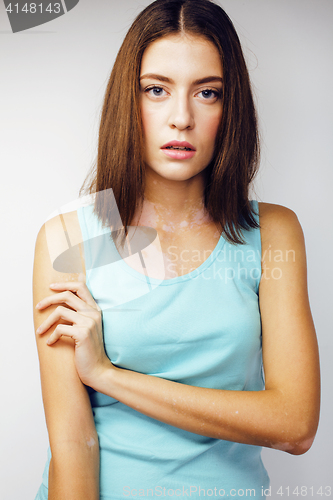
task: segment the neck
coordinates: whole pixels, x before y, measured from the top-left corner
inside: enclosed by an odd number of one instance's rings
[[[173,231],[179,229],[189,229],[209,222],[210,218],[204,205],[204,189],[206,180],[204,171],[198,174],[190,179],[182,181],[166,179],[158,174],[148,167],[146,171],[144,199],[141,204],[136,223],[138,223],[166,231]]]

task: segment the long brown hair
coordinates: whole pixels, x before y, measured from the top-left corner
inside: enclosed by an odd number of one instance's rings
[[[233,243],[243,243],[242,230],[258,227],[248,198],[250,184],[258,168],[259,158],[259,145],[256,115],[248,72],[237,33],[230,19],[220,6],[209,0],[156,0],[138,15],[129,30],[117,55],[106,90],[99,131],[97,165],[81,187],[80,193],[94,193],[112,188],[126,234],[140,200],[144,200],[145,174],[144,149],[139,96],[139,81],[141,62],[144,51],[153,41],[171,34],[184,33],[202,36],[214,43],[220,53],[223,75],[222,119],[217,134],[214,157],[206,169],[206,182],[204,194],[205,207],[213,220],[220,225],[227,239]],[[97,197],[94,210],[104,225],[113,226],[112,217],[108,208],[111,201],[107,196]]]

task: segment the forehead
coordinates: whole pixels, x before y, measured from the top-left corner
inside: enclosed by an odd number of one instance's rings
[[[178,75],[183,74],[190,76],[198,75],[203,77],[212,74],[214,74],[222,77],[222,68],[220,56],[217,48],[214,43],[202,36],[184,35],[176,34],[163,37],[151,43],[144,52],[141,64],[140,76],[149,73],[156,73],[172,77],[172,74]]]

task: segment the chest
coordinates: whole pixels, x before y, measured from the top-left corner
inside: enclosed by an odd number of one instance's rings
[[[184,233],[178,236],[172,235],[159,231],[159,239],[164,262],[165,274],[165,279],[182,276],[191,272],[197,268],[205,262],[211,254],[218,243],[220,236],[215,226],[207,226],[195,231]]]
[[[143,271],[143,263],[149,277],[157,279],[171,279],[188,274],[202,265],[210,256],[218,244],[221,235],[214,224],[209,224],[192,230],[169,231],[166,229],[160,228],[156,229],[156,237],[151,243],[143,248],[140,256],[137,254],[132,257],[126,258],[126,263],[135,270],[142,273]],[[140,226],[133,231],[136,238],[140,240]],[[118,247],[119,254],[122,255],[122,250]],[[129,245],[131,245],[131,234],[129,237]]]

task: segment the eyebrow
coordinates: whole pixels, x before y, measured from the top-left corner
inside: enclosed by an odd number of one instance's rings
[[[162,75],[161,75],[150,73],[143,75],[140,77],[140,81],[142,79],[153,79],[168,83],[174,84],[174,81],[171,79]],[[223,79],[218,76],[214,75],[212,76],[208,76],[204,78],[198,79],[193,82],[194,85],[202,84],[211,82],[216,81],[223,83]]]

